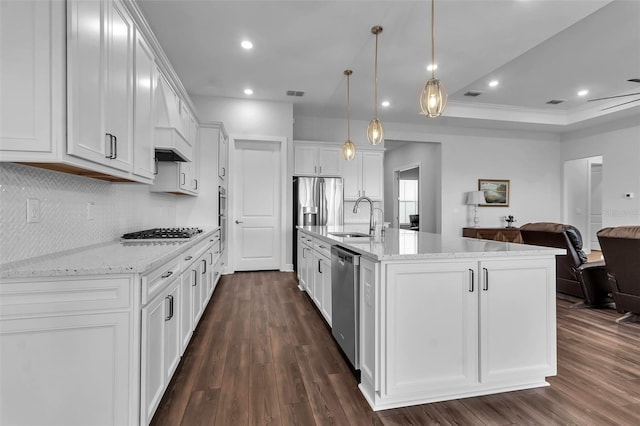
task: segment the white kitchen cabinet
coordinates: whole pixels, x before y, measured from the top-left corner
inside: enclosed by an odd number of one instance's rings
[[[67,109],[68,135],[68,154],[124,171],[132,171],[133,107],[133,74],[134,24],[121,2],[117,0],[85,1],[70,0],[66,3],[68,8],[67,69],[68,105]]]
[[[155,298],[142,308],[141,315],[142,324],[141,367],[141,402],[141,424],[149,424],[174,371],[178,364],[181,354],[180,323],[180,280],[176,277]]]
[[[554,266],[547,260],[511,261],[501,260],[489,260],[481,262],[479,271],[480,277],[480,382],[485,383],[503,383],[524,377],[531,377],[532,382],[536,377],[556,375],[556,342],[555,279]]]
[[[310,296],[313,297],[314,290],[313,263],[313,245],[312,243],[313,239],[304,233],[300,233],[302,239],[301,250],[302,256],[300,264],[301,285]]]
[[[23,424],[36,425],[106,424],[121,425],[137,423],[138,403],[138,375],[136,362],[139,334],[133,326],[135,316],[133,306],[135,285],[130,276],[112,275],[108,276],[56,277],[21,279],[3,279],[0,288],[0,377],[0,395],[1,401],[0,424],[6,425]]]
[[[180,287],[181,291],[180,298],[180,332],[182,345],[181,352],[184,353],[193,334],[193,331],[195,327],[193,323],[193,291],[192,289],[195,276],[189,269],[187,271],[182,273],[180,277]]]
[[[165,76],[158,69],[157,74],[157,78],[155,86],[154,99],[155,106],[154,110],[155,128],[154,143],[156,150],[166,152],[172,152],[177,153],[184,161],[191,161],[193,157],[193,152],[191,142],[189,139],[188,128],[184,129],[185,123],[185,110],[182,101]]]
[[[227,180],[228,176],[228,147],[229,141],[227,136],[223,129],[220,129],[218,136],[218,174],[219,178],[223,180]]]
[[[328,176],[339,176],[342,157],[342,152],[340,147],[323,147],[311,145],[298,144],[294,145],[294,175],[301,175]]]
[[[382,409],[469,396],[542,386],[545,377],[556,374],[555,289],[555,259],[548,257],[438,260],[417,262],[413,261],[378,263],[361,258],[361,368],[364,393],[376,409]]]
[[[320,309],[325,319],[330,327],[332,324],[332,285],[331,276],[332,272],[331,265],[331,258],[321,254],[318,258],[319,262],[318,267],[318,277],[321,290],[320,305]]]
[[[299,286],[301,290],[305,290],[327,322],[331,327],[332,321],[331,277],[331,254],[330,256],[331,245],[320,239],[314,238],[303,232],[299,232],[298,245],[298,264],[297,262]]]
[[[64,106],[64,13],[64,3],[22,0],[22,1],[2,2],[0,17],[0,98],[0,145],[3,161],[49,159],[59,151],[66,141],[63,110]]]
[[[134,60],[134,108],[133,121],[134,125],[133,136],[133,173],[152,180],[156,171],[155,161],[154,132],[154,98],[155,85],[157,81],[155,59],[155,55],[140,32],[136,31],[135,37]]]
[[[366,196],[375,201],[381,201],[383,198],[383,182],[384,177],[383,166],[383,161],[384,155],[382,152],[368,151],[357,151],[354,159],[350,161],[343,161],[342,170],[344,194],[344,199],[352,201],[362,196]]]
[[[384,395],[406,394],[414,392],[430,392],[437,394],[457,386],[464,386],[478,382],[478,292],[471,281],[477,266],[476,262],[471,261],[400,264],[390,264],[387,268],[386,300],[385,305],[387,311],[386,334],[392,343],[388,347],[386,366],[384,372],[386,385],[381,389]]]

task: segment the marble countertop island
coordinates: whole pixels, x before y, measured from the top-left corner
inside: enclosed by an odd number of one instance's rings
[[[350,225],[342,226],[310,226],[298,227],[299,230],[309,233],[331,244],[337,244],[378,261],[450,258],[505,257],[565,254],[565,250],[561,249],[462,237],[444,237],[439,234],[392,228],[386,229],[383,235],[372,237],[364,237],[348,238],[332,235],[332,233],[351,232],[368,233],[368,226]]]

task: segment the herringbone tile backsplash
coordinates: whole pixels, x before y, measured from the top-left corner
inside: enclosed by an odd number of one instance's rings
[[[175,196],[149,192],[148,185],[132,183],[119,184],[10,163],[0,163],[0,264],[11,262],[64,250],[91,245],[116,239],[124,233],[154,227],[176,226],[176,203]],[[38,223],[27,223],[26,203],[29,198],[39,199],[41,216]],[[94,203],[94,220],[87,220],[87,203]]]

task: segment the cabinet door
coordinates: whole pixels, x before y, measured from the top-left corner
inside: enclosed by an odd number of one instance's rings
[[[192,319],[193,328],[195,329],[202,314],[203,310],[202,283],[201,263],[197,260],[190,269],[190,273],[193,275],[192,284]]]
[[[376,152],[362,152],[362,195],[366,196],[374,200],[383,200],[383,180],[384,176],[383,167],[383,154]]]
[[[156,408],[163,394],[166,382],[166,377],[164,365],[165,349],[165,311],[166,301],[163,295],[159,295],[141,309],[142,324],[141,373],[141,420],[144,425],[149,424]]]
[[[154,101],[153,97],[156,81],[156,68],[153,53],[140,32],[136,31],[135,58],[134,99],[134,134],[133,141],[134,147],[133,160],[134,164],[133,173],[147,178],[152,179],[155,172],[155,154],[153,137],[154,133]]]
[[[304,146],[294,146],[294,175],[314,175],[318,173],[317,168],[317,148]]]
[[[53,123],[52,108],[53,85],[62,83],[53,78],[54,47],[62,41],[62,36],[58,40],[52,32],[52,10],[59,6],[53,2],[46,2],[35,0],[25,1],[2,2],[0,17],[0,94],[0,150],[5,151],[34,152],[50,153],[60,141],[57,135],[51,133],[52,128],[56,128],[63,123]]]
[[[477,383],[478,335],[478,289],[474,281],[477,264],[472,261],[395,264],[387,266],[387,281],[381,298],[386,310],[386,323],[382,325],[386,339],[387,357],[382,369],[383,380],[382,389],[383,394],[390,395],[417,392],[437,394],[455,386],[466,386]]]
[[[193,156],[190,165],[191,171],[190,169],[191,174],[190,178],[191,192],[195,194],[199,193],[200,187],[200,146],[198,136],[198,130],[197,125],[194,118],[190,115],[190,122],[189,133],[193,150]]]
[[[221,179],[226,179],[228,175],[227,171],[228,145],[228,140],[223,133],[219,130],[218,141],[218,174]]]
[[[356,156],[353,160],[347,161],[345,160],[342,164],[343,187],[345,200],[356,200],[361,195],[362,165],[362,152],[356,152]]]
[[[108,166],[124,170],[131,170],[132,162],[132,123],[133,93],[132,89],[133,79],[133,63],[134,25],[125,8],[118,0],[107,1],[107,16],[108,20],[107,29],[106,85],[105,100],[105,126],[106,132],[114,136],[114,143],[113,154]]]
[[[106,157],[110,156],[111,140],[105,133],[104,116],[104,101],[106,85],[104,80],[106,63],[106,28],[107,22],[105,18],[106,1],[75,1],[68,1],[67,80],[68,102],[68,153],[89,160],[104,164],[109,161]]]
[[[0,331],[0,391],[2,407],[1,421],[2,425],[35,425],[110,424],[121,425],[130,424],[129,411],[138,411],[132,404],[138,405],[138,395],[133,394],[129,383],[130,377],[137,374],[130,365],[130,358],[133,350],[131,333],[130,312],[65,315],[50,315],[39,318],[25,318],[3,319]],[[38,301],[43,296],[37,295]]]
[[[336,148],[318,148],[318,174],[324,176],[339,176],[342,157],[342,153],[340,149]]]
[[[182,343],[181,338],[180,322],[181,292],[181,280],[175,280],[175,283],[169,288],[164,296],[165,303],[164,306],[165,311],[164,322],[164,362],[165,384],[168,384],[180,360]]]
[[[480,381],[484,383],[532,379],[556,374],[555,283],[555,262],[553,258],[549,260],[516,260],[511,258],[503,261],[497,260],[481,262],[480,319]]]
[[[181,355],[185,350],[193,334],[193,319],[192,308],[193,304],[192,297],[192,285],[194,276],[189,269],[184,273],[181,276],[180,312],[179,313],[180,319],[181,351]]]
[[[321,257],[322,261],[320,265],[320,274],[322,277],[322,290],[321,311],[330,327],[332,324],[332,289],[331,272],[332,274],[331,265],[331,259],[323,255]]]
[[[312,273],[313,279],[312,294],[312,298],[318,309],[322,310],[323,292],[323,272],[322,274],[323,258],[316,250],[312,250]]]

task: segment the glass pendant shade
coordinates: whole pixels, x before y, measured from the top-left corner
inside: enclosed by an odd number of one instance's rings
[[[382,123],[377,118],[373,118],[370,122],[367,129],[367,138],[370,144],[374,145],[378,145],[383,141],[384,137],[384,132]]]
[[[344,142],[342,153],[343,151],[343,156],[345,160],[352,160],[355,158],[356,150],[355,146],[351,140],[348,140]]]
[[[446,105],[448,96],[445,88],[437,78],[430,78],[427,82],[420,96],[420,103],[422,111],[428,118],[440,117]]]

